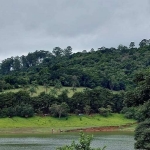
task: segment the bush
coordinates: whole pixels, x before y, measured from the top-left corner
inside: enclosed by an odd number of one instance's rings
[[[123,113],[126,118],[130,119],[134,119],[138,121],[139,122],[144,120],[144,117],[142,113],[142,106],[138,106],[140,107],[127,107],[129,108],[125,107],[123,108],[121,112],[122,113]]]
[[[28,104],[23,104],[16,106],[16,112],[17,116],[24,117],[32,117],[34,115],[34,111],[32,106]]]
[[[7,115],[8,117],[12,117],[16,116],[16,109],[12,107],[9,107],[7,111]]]
[[[4,118],[8,116],[7,115],[8,109],[6,108],[4,108],[0,110],[0,117]]]
[[[111,108],[110,107],[104,108],[102,107],[98,109],[100,114],[101,115],[105,117],[109,116],[111,113]]]
[[[105,148],[106,147],[100,148],[91,148],[90,146],[92,139],[93,141],[93,136],[91,136],[87,135],[87,136],[82,133],[80,133],[80,135],[79,144],[77,144],[73,141],[71,145],[70,146],[68,145],[61,147],[60,147],[55,150],[104,150]]]

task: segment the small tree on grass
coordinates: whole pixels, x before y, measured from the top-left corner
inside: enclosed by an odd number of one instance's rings
[[[104,107],[99,108],[98,110],[100,114],[101,115],[106,117],[110,115],[112,111],[110,106],[107,106],[107,108],[102,108]]]
[[[87,135],[87,137],[84,133],[80,133],[80,135],[79,144],[77,144],[73,141],[71,145],[67,145],[62,147],[57,148],[56,150],[103,150],[107,147],[106,146],[102,148],[91,148],[90,146],[92,139],[93,141],[93,136],[91,136]]]
[[[34,93],[38,92],[36,91],[38,88],[38,86],[36,82],[34,81],[32,81],[32,84],[29,90],[29,92],[31,93],[31,97]]]
[[[31,97],[34,93],[37,93],[36,89],[33,87],[32,86],[29,90],[29,92],[31,93]]]
[[[84,110],[87,116],[88,114],[89,116],[91,109],[92,108],[88,105],[87,104],[84,108]]]
[[[76,75],[73,75],[72,78],[72,83],[71,81],[72,87],[71,89],[74,93],[76,90],[77,85],[79,85],[79,83],[78,79]]]
[[[46,94],[49,87],[49,84],[45,83],[44,84],[45,92]]]
[[[2,92],[4,88],[5,84],[5,81],[1,80],[0,81],[0,92]]]
[[[57,96],[57,90],[54,88],[53,88],[50,90],[50,94],[54,96]]]
[[[25,92],[29,87],[29,85],[25,84],[24,85],[23,83],[22,88]]]
[[[62,85],[60,81],[58,80],[56,80],[55,83],[54,88],[59,90],[59,92],[62,87]]]
[[[51,108],[50,106],[50,111],[53,116],[61,118],[62,114],[63,116],[67,116],[69,111],[69,106],[64,102],[59,105],[55,104],[52,104]]]

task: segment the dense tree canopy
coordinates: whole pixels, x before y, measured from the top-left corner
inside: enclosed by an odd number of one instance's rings
[[[150,52],[150,44],[149,40],[144,39],[139,43],[140,47],[135,49],[135,43],[133,42],[130,43],[129,48],[125,46],[120,44],[117,49],[111,48],[102,47],[85,53],[83,52],[72,53],[72,48],[73,47],[69,46],[63,49],[59,47],[55,47],[51,52],[43,50],[37,50],[32,53],[28,53],[28,55],[19,57],[19,56],[8,58],[2,61],[0,65],[0,80],[5,81],[5,83],[10,85],[5,86],[5,89],[24,85],[25,83],[30,84],[35,81],[40,85],[44,85],[46,82],[50,85],[55,85],[55,82],[59,80],[63,86],[82,86],[92,88],[99,86],[113,90],[117,91],[122,90],[127,90],[135,87],[133,80],[134,76],[140,71],[146,69],[150,68],[150,62],[149,58]]]

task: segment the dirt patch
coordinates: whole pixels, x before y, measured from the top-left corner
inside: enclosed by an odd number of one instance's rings
[[[66,130],[66,132],[78,132],[82,131],[87,132],[95,132],[106,131],[104,132],[109,131],[115,131],[122,130],[124,128],[129,127],[137,123],[132,123],[128,124],[119,126],[106,126],[102,127],[104,126],[100,127],[97,127],[83,128],[76,129]]]

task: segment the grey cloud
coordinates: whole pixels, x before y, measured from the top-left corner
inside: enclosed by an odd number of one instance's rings
[[[70,45],[72,46],[74,51],[81,51],[84,49],[90,50],[93,46],[95,49],[102,46],[109,47],[117,47],[120,43],[128,46],[130,41],[135,41],[137,45],[144,38],[149,39],[150,31],[149,29],[150,25],[149,15],[150,15],[150,0],[112,0],[54,0],[56,1],[48,0],[0,0],[0,59],[18,55],[26,54],[29,52],[35,51],[37,49],[43,49],[51,51],[53,47],[58,46],[64,48]]]

